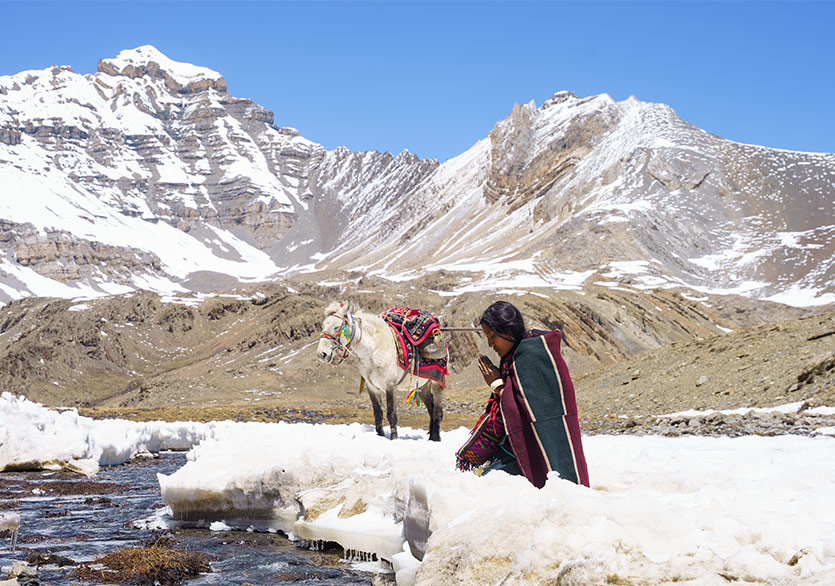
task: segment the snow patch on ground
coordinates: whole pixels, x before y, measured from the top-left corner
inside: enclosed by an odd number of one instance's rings
[[[218,530],[281,530],[295,538],[338,541],[355,559],[367,559],[369,553],[392,562],[398,584],[448,585],[453,567],[457,583],[545,584],[560,580],[565,584],[619,583],[720,585],[730,580],[753,585],[792,584],[829,585],[835,568],[835,501],[830,497],[835,478],[835,438],[828,435],[730,438],[627,436],[588,436],[584,438],[592,485],[590,489],[554,477],[539,491],[522,478],[495,472],[481,477],[455,470],[454,455],[469,433],[463,428],[442,433],[442,443],[428,442],[424,431],[404,429],[396,442],[378,437],[370,425],[322,425],[278,423],[141,423],[91,420],[71,411],[54,411],[5,392],[0,398],[0,470],[16,463],[72,464],[93,474],[97,466],[124,462],[135,452],[193,445],[186,464],[173,474],[159,477],[162,498],[168,506],[151,520],[159,526],[190,524]]]

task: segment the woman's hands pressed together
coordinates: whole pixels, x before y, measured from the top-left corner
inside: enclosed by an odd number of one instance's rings
[[[496,381],[502,381],[499,370],[486,355],[480,355],[478,361],[479,368],[486,383],[491,386],[496,394],[501,395],[502,386],[495,387],[494,383]]]

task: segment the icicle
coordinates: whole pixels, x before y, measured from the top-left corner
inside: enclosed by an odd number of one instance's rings
[[[14,512],[7,513],[0,513],[0,531],[9,531],[11,540],[11,551],[15,550],[18,532],[20,525],[20,517],[18,513]]]
[[[380,561],[382,564],[382,559],[378,557],[376,553],[355,549],[347,548],[343,550],[343,561],[349,563],[359,563],[376,562]]]
[[[319,551],[320,545],[324,542],[321,540],[314,540],[300,539],[296,546],[302,549],[307,549],[313,551]]]

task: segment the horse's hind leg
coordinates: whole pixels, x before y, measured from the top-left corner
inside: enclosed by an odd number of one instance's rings
[[[398,435],[397,428],[397,421],[398,419],[396,410],[395,389],[390,389],[386,391],[387,418],[390,425],[390,439],[397,439]]]
[[[430,424],[429,428],[430,434],[430,440],[435,439],[432,437],[434,418],[433,414],[434,412],[434,401],[431,390],[431,381],[427,380],[418,390],[418,395],[428,411],[430,419]]]
[[[443,387],[438,383],[432,381],[428,381],[419,388],[419,395],[426,407],[430,418],[429,433],[429,439],[432,441],[440,441],[440,427],[443,416]]]
[[[444,387],[440,384],[436,382],[432,382],[430,386],[432,399],[432,412],[430,415],[430,441],[441,441],[440,433],[443,416],[443,397]]]
[[[366,388],[368,389],[368,393],[371,400],[374,417],[374,422],[376,433],[381,436],[384,436],[383,423],[382,425],[383,418],[381,402],[381,393],[376,389],[370,387],[370,385],[366,384]]]

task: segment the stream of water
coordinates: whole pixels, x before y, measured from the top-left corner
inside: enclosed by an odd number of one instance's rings
[[[104,468],[92,479],[66,473],[16,472],[0,474],[0,509],[18,512],[21,520],[16,549],[12,551],[10,537],[0,541],[0,580],[5,579],[13,562],[26,559],[33,552],[63,556],[77,563],[89,562],[109,553],[126,548],[146,546],[160,534],[135,522],[150,517],[162,506],[156,473],[170,474],[185,463],[185,453],[161,453],[160,458]],[[313,551],[300,547],[279,534],[193,529],[172,529],[165,534],[175,541],[178,548],[210,555],[213,572],[186,581],[191,586],[216,585],[252,585],[290,583],[326,586],[355,586],[371,584],[373,573],[359,570],[341,560],[342,550]],[[52,564],[39,567],[38,582],[43,586],[89,584],[72,575],[74,566]]]

